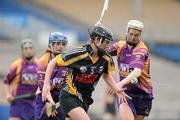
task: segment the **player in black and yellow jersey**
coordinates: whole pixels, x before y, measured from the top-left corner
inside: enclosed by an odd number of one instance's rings
[[[60,104],[64,113],[64,115],[70,117],[66,119],[77,120],[90,120],[89,116],[86,113],[89,107],[89,105],[93,103],[93,99],[91,97],[97,83],[102,74],[105,81],[117,94],[120,97],[121,101],[126,102],[126,97],[130,97],[124,93],[122,88],[120,88],[112,78],[109,73],[115,69],[113,60],[111,57],[104,49],[107,48],[110,41],[113,41],[112,37],[112,33],[110,30],[103,26],[96,26],[90,34],[90,39],[89,44],[88,44],[76,49],[68,51],[61,55],[59,55],[49,63],[46,73],[42,96],[44,100],[46,99],[46,95],[49,94],[50,87],[49,86],[49,80],[55,65],[61,66],[65,66],[69,69],[67,73],[67,79],[65,84],[64,85],[60,95]]]

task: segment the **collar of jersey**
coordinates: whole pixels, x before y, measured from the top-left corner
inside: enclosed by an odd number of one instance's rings
[[[89,57],[94,65],[99,59],[100,58],[94,59],[93,60],[92,56],[94,53],[93,49],[92,48],[89,44],[85,45],[87,46],[87,52],[89,53]]]

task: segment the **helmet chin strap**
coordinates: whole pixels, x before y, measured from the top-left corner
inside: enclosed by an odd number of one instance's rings
[[[97,44],[94,42],[95,47],[97,48],[98,54],[100,57],[104,51],[105,50],[99,47],[102,43],[102,38],[100,38],[100,40],[98,44]]]
[[[101,36],[99,43],[96,45],[99,46],[102,44],[102,38]]]

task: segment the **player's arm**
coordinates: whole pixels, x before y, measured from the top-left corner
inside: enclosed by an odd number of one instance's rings
[[[140,77],[142,72],[142,70],[138,68],[134,68],[134,70],[125,78],[119,83],[123,86],[124,86],[130,83],[131,83],[131,81]]]
[[[121,89],[118,85],[118,83],[117,85],[115,81],[110,74],[108,74],[104,73],[103,76],[104,81],[114,90],[117,95],[121,100],[122,102],[127,103],[126,97],[127,98],[131,99],[131,97],[130,97],[124,92],[122,91],[124,90],[121,86]]]
[[[103,73],[103,78],[106,83],[116,92],[119,92],[117,91],[122,92],[123,90],[123,89],[118,87],[118,86],[113,78],[110,74]]]
[[[3,80],[4,84],[4,88],[6,93],[6,98],[9,103],[12,103],[15,99],[12,93],[12,89],[14,89],[12,87],[14,86],[11,86],[12,81],[13,81],[16,76],[16,73],[17,67],[15,63],[13,63],[10,68],[8,74],[5,76]]]
[[[42,92],[42,98],[44,102],[46,100],[46,98],[50,98],[50,78],[52,74],[53,70],[55,67],[57,63],[56,59],[54,59],[56,58],[52,59],[49,63],[47,68],[46,71],[45,77],[44,84]],[[51,98],[50,101],[48,102],[51,102]]]

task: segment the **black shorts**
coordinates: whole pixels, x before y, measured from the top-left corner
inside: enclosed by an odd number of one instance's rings
[[[60,96],[60,103],[63,114],[64,117],[68,117],[68,112],[69,112],[73,109],[77,107],[82,107],[87,113],[89,106],[90,105],[86,103],[81,101],[77,96],[73,95],[70,94],[65,91],[62,90]]]

